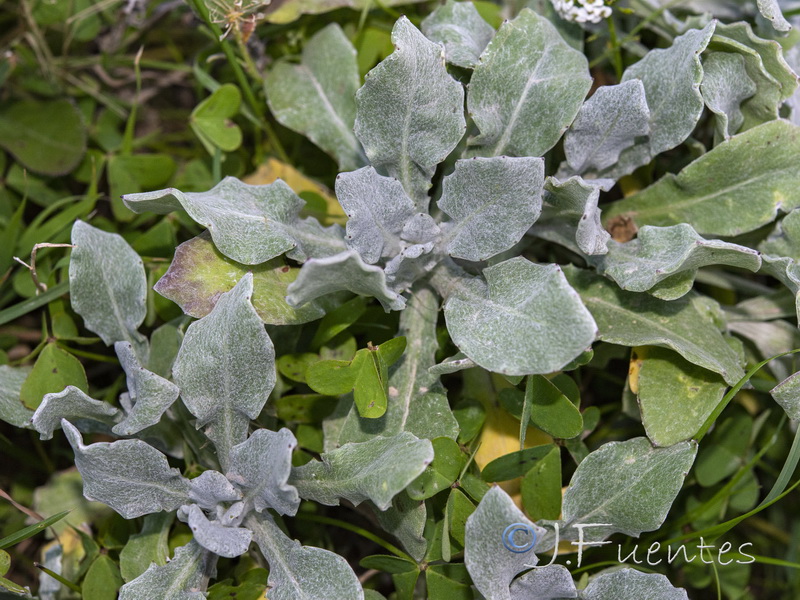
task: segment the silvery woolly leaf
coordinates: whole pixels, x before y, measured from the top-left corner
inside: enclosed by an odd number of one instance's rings
[[[303,546],[298,542],[287,537],[274,522],[268,513],[261,515],[252,514],[245,520],[245,525],[253,531],[255,541],[270,566],[268,583],[270,600],[330,600],[334,599],[351,600],[364,600],[364,594],[360,583],[345,559],[337,554],[320,548]]]
[[[282,179],[266,185],[248,185],[232,177],[227,177],[208,192],[184,193],[174,188],[123,196],[126,206],[137,213],[150,212],[165,214],[184,208],[192,219],[209,230],[214,243],[223,254],[236,261],[245,264],[259,264],[296,248],[300,242],[293,236],[293,226],[304,203]]]
[[[230,459],[230,466],[226,476],[244,493],[244,501],[251,501],[258,512],[270,508],[282,515],[294,515],[299,505],[298,489],[287,482],[290,476],[292,451],[298,445],[294,436],[288,429],[284,428],[278,432],[262,429],[256,430],[246,441],[232,448]]]
[[[97,443],[85,446],[78,430],[66,420],[62,420],[61,425],[75,454],[75,463],[84,481],[84,497],[105,503],[125,518],[130,519],[154,512],[175,510],[189,500],[190,482],[182,477],[178,470],[170,467],[165,456],[153,447],[139,440],[123,440],[111,443]]]
[[[180,388],[184,404],[197,419],[197,428],[206,426],[206,433],[216,446],[221,465],[226,468],[230,449],[247,438],[249,420],[257,417],[267,400],[276,382],[274,347],[251,302],[254,276],[247,272],[232,290],[222,295],[210,313],[189,326],[173,368],[174,379]]]
[[[564,148],[568,165],[576,173],[582,173],[588,170],[600,171],[609,167],[616,163],[621,152],[634,144],[637,137],[648,135],[650,113],[645,96],[644,86],[641,81],[635,79],[617,85],[600,87],[583,105],[574,121],[565,135]]]
[[[30,373],[32,367],[12,367],[8,365],[0,365],[0,419],[16,427],[25,428],[30,426],[30,420],[34,412],[26,407],[20,400],[20,392],[22,385]]]
[[[336,178],[335,188],[337,197],[348,218],[346,226],[346,244],[351,249],[356,249],[367,264],[375,264],[381,257],[394,256],[400,249],[400,235],[405,224],[414,215],[414,204],[406,194],[401,183],[396,179],[379,175],[373,167],[365,167],[356,171],[339,174]]]
[[[421,25],[423,33],[431,40],[444,46],[445,50],[445,58],[449,63],[466,68],[472,68],[476,66],[482,53],[496,32],[481,16],[472,2],[456,2],[448,0],[446,4],[439,7],[423,20]]]
[[[392,499],[392,505],[385,510],[380,510],[371,503],[367,503],[371,507],[373,515],[382,529],[395,537],[414,560],[421,562],[427,552],[428,542],[423,534],[427,520],[427,511],[425,502],[412,500],[406,492],[402,492]]]
[[[107,433],[111,427],[122,419],[122,413],[116,408],[105,402],[92,399],[81,390],[73,386],[67,386],[62,392],[46,394],[41,403],[31,418],[31,425],[40,435],[40,439],[45,440],[51,439],[55,430],[60,428],[62,419],[67,419],[75,423],[85,432],[102,432]]]
[[[578,251],[590,255],[603,254],[607,252],[607,243],[611,236],[601,224],[601,211],[598,206],[601,188],[595,180],[584,180],[578,176],[574,176],[564,181],[549,176],[545,181],[544,205],[541,218],[534,226],[532,234],[549,239],[548,232],[554,230],[566,240],[574,240]]]
[[[216,471],[210,470],[203,472],[197,477],[190,480],[191,488],[189,494],[189,499],[202,508],[209,509],[215,508],[219,504],[225,502],[236,502],[242,499],[242,493],[234,487],[228,479],[222,474]]]
[[[385,271],[387,282],[396,292],[403,292],[409,289],[414,282],[422,278],[433,269],[442,260],[442,255],[434,251],[435,247],[434,241],[423,244],[415,244],[406,247],[386,264]]]
[[[544,538],[545,530],[531,522],[514,503],[510,496],[501,487],[493,486],[484,496],[476,509],[466,520],[464,562],[475,586],[482,595],[491,600],[512,600],[509,587],[514,577],[520,572],[538,564],[538,558],[534,552],[538,542]]]
[[[293,306],[300,306],[310,301],[330,293],[347,290],[360,295],[375,297],[386,310],[403,310],[406,300],[387,286],[385,273],[380,267],[366,264],[356,250],[349,250],[335,256],[319,259],[311,259],[304,264],[297,278],[288,288],[287,302]]]
[[[777,222],[774,229],[764,241],[759,246],[759,250],[765,254],[775,257],[787,257],[800,262],[800,209],[795,209],[785,216],[781,221]]]
[[[756,93],[741,103],[741,109],[744,119],[742,130],[746,130],[766,122],[779,118],[779,111],[782,103],[793,95],[798,86],[797,77],[785,60],[782,48],[776,41],[763,39],[755,34],[749,24],[744,22],[729,24],[719,24],[709,46],[711,50],[737,54],[743,57],[745,70],[748,76],[756,84]]]
[[[642,60],[627,68],[622,79],[622,83],[636,79],[642,81],[650,114],[650,131],[647,139],[622,151],[617,163],[605,171],[602,176],[616,179],[632,172],[638,167],[648,163],[655,156],[680,144],[690,135],[703,111],[704,104],[699,89],[703,74],[699,56],[708,44],[716,26],[715,20],[702,29],[693,29],[676,38],[670,48],[650,50]]]
[[[428,369],[429,373],[439,376],[454,373],[462,370],[474,368],[478,365],[466,356],[463,352],[459,352],[454,355],[433,366]]]
[[[414,202],[418,211],[427,213],[428,201],[427,194],[436,166],[448,156],[464,135],[466,126],[463,110],[464,88],[448,74],[445,67],[442,47],[424,37],[406,17],[401,17],[394,26],[391,37],[396,51],[367,74],[364,85],[356,94],[357,114],[354,131],[376,169],[400,180],[406,192]]]
[[[631,347],[647,345],[654,345],[673,349],[683,356],[686,360],[722,375],[728,384],[735,385],[744,374],[741,357],[727,344],[711,314],[701,310],[687,297],[665,302],[650,295],[623,291],[608,280],[589,271],[570,266],[563,269],[567,279],[579,294],[596,321],[598,328],[598,339],[612,343]]]
[[[773,398],[784,410],[789,418],[793,420],[800,420],[800,373],[795,373],[782,381],[769,392]]]
[[[439,381],[438,375],[432,374],[428,369],[435,364],[435,354],[438,348],[437,329],[437,320],[439,312],[439,298],[429,287],[417,287],[411,294],[408,307],[400,314],[400,326],[398,335],[405,337],[408,343],[402,357],[390,370],[389,385],[389,399],[386,413],[378,418],[364,418],[360,416],[351,398],[344,398],[340,405],[344,410],[337,409],[331,417],[323,422],[326,450],[331,450],[348,442],[363,442],[378,436],[388,436],[407,431],[420,438],[431,439],[444,436],[455,440],[458,433],[458,425],[449,407],[445,390]]]
[[[556,144],[579,110],[591,84],[587,61],[583,54],[569,46],[550,22],[529,9],[523,9],[517,18],[503,24],[483,53],[470,81],[467,107],[481,133],[469,142],[480,147],[476,152],[485,156],[508,154],[516,156],[541,156]]]
[[[608,253],[599,257],[593,257],[589,262],[601,273],[615,281],[622,289],[637,292],[650,290],[659,283],[676,274],[688,271],[693,273],[699,268],[712,265],[722,265],[746,269],[753,272],[758,271],[761,265],[761,258],[759,252],[740,245],[713,239],[703,239],[687,222],[669,227],[644,226],[639,231],[636,239],[622,244],[611,239],[608,243]]]
[[[194,504],[182,507],[178,512],[178,517],[187,523],[196,542],[206,549],[220,556],[231,558],[237,557],[247,552],[253,536],[252,532],[246,528],[225,526],[223,522],[216,520],[210,521],[198,505]]]
[[[281,124],[303,134],[337,160],[341,171],[357,169],[365,163],[365,158],[353,131],[356,110],[355,95],[360,85],[360,81],[355,49],[338,24],[332,23],[310,38],[303,49],[301,62],[297,64],[284,60],[277,62],[264,79],[267,100],[272,113]]]
[[[581,592],[580,600],[640,600],[644,598],[651,600],[689,600],[686,591],[681,588],[674,588],[665,575],[657,573],[643,573],[634,569],[625,568],[617,570],[611,570],[602,572],[591,578],[588,586]]]
[[[513,582],[510,589],[512,598],[519,600],[561,600],[578,597],[578,592],[572,577],[567,568],[558,564],[553,564],[534,569],[524,574]]]
[[[73,309],[83,317],[86,327],[100,336],[107,345],[123,340],[131,342],[142,360],[147,360],[147,340],[137,331],[146,316],[147,281],[142,260],[121,236],[101,231],[78,219],[72,229],[71,241],[75,247],[72,251],[69,265],[70,297]]]
[[[792,26],[783,15],[778,0],[757,0],[758,10],[764,18],[771,22],[775,30],[779,32],[787,32],[791,30]]]
[[[448,331],[457,347],[479,365],[488,370],[508,375],[542,374],[554,372],[562,368],[588,348],[595,339],[597,328],[591,315],[567,281],[558,265],[541,265],[532,263],[520,256],[484,269],[485,283],[481,278],[453,277],[444,307]],[[446,291],[448,283],[441,286]]]
[[[449,253],[455,257],[473,261],[483,261],[510,248],[519,241],[540,215],[542,207],[542,192],[544,180],[544,161],[540,158],[511,158],[502,156],[493,158],[476,158],[456,161],[453,173],[443,178],[442,195],[437,206],[452,219],[444,232],[443,241]]]
[[[604,208],[606,223],[611,219],[623,216],[631,219],[636,226],[653,225],[666,226],[689,222],[700,235],[733,236],[756,229],[774,220],[780,210],[788,212],[800,206],[800,171],[796,168],[800,151],[800,128],[784,120],[773,120],[739,134],[720,144],[690,164],[677,174],[668,174],[650,186]]]
[[[130,400],[133,404],[132,410],[128,413],[123,421],[115,425],[112,430],[117,435],[131,435],[158,423],[162,415],[173,403],[178,398],[179,389],[176,385],[160,376],[144,368],[139,361],[134,352],[133,348],[129,342],[115,342],[115,350],[127,377],[127,385]]]
[[[762,267],[761,272],[771,275],[783,284],[791,292],[795,299],[795,306],[797,315],[800,316],[800,264],[792,258],[784,257],[778,257],[765,254],[762,257]]]
[[[414,244],[424,245],[436,241],[441,231],[435,220],[429,215],[425,213],[417,213],[406,222],[401,233],[401,238],[405,241]]]
[[[433,449],[430,440],[421,440],[406,431],[390,437],[376,437],[368,441],[357,443],[348,443],[334,450],[322,454],[319,461],[313,461],[292,469],[290,483],[296,486],[301,497],[331,506],[339,505],[339,499],[343,498],[356,505],[369,499],[381,510],[386,510],[391,504],[393,498],[418,476],[433,459]]]
[[[647,438],[641,437],[621,442],[609,442],[589,454],[578,466],[564,494],[562,507],[563,513],[562,538],[567,539],[579,539],[579,525],[583,525],[583,540],[588,541],[600,541],[617,532],[637,537],[643,532],[657,530],[664,521],[693,463],[697,450],[697,443],[693,441],[683,442],[664,448],[654,448]]]
[[[195,540],[184,546],[176,549],[174,558],[161,567],[153,563],[143,574],[122,586],[118,600],[142,600],[148,598],[162,598],[172,600],[202,600],[207,597],[204,591],[209,575],[213,571],[216,560],[215,556],[201,547]]]
[[[703,61],[704,77],[700,88],[705,104],[716,116],[716,129],[719,139],[727,139],[737,132],[744,122],[744,118],[740,106],[742,102],[756,93],[757,87],[747,73],[743,56],[735,53],[719,52],[709,52]]]

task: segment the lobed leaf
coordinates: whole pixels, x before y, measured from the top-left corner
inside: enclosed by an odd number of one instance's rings
[[[61,427],[62,419],[73,421],[83,432],[92,432],[97,431],[106,433],[122,419],[123,415],[118,409],[105,402],[92,399],[81,390],[73,386],[67,386],[62,392],[47,394],[31,418],[31,425],[40,435],[40,439],[47,440],[52,439],[54,431]]]

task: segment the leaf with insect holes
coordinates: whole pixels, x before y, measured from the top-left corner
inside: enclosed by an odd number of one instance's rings
[[[185,193],[173,188],[150,192],[125,195],[123,199],[127,207],[137,213],[150,212],[166,214],[183,208],[194,221],[208,229],[216,247],[226,256],[240,263],[250,265],[259,264],[285,253],[292,259],[302,261],[307,259],[310,252],[315,254],[319,247],[327,245],[339,246],[336,236],[331,237],[313,218],[299,220],[299,213],[305,204],[282,179],[266,185],[248,185],[232,177],[226,177],[209,191]]]
[[[267,100],[272,113],[281,124],[304,135],[337,160],[340,170],[349,171],[358,168],[366,162],[360,145],[353,132],[356,113],[355,95],[360,83],[355,49],[338,24],[332,23],[311,37],[305,44],[299,64],[284,60],[277,61],[264,78]]]
[[[582,53],[569,46],[550,22],[529,9],[523,9],[515,20],[504,23],[482,54],[470,80],[467,108],[481,134],[470,140],[471,145],[480,147],[475,151],[484,156],[508,155],[527,157],[540,157],[556,144],[568,126],[575,118],[591,85],[591,79],[586,58]]]
[[[252,514],[246,518],[245,524],[253,533],[253,538],[270,567],[268,583],[270,600],[329,600],[333,599],[364,600],[364,593],[362,587],[345,558],[327,550],[302,545],[286,536],[268,513],[261,515]]]
[[[61,425],[75,454],[75,463],[84,482],[84,495],[89,499],[105,503],[125,518],[129,519],[164,510],[171,511],[186,503],[189,498],[190,484],[177,469],[170,467],[165,456],[153,447],[139,440],[122,440],[111,443],[102,442],[85,446],[78,429],[66,420],[62,420]]]
[[[442,184],[442,196],[437,206],[451,218],[444,233],[444,243],[451,256],[473,261],[483,261],[510,248],[522,238],[541,213],[544,176],[544,161],[539,158],[512,158],[511,157],[477,158],[456,161],[454,172],[444,178]]]
[[[174,379],[180,388],[182,401],[197,420],[196,427],[206,427],[206,434],[215,443],[222,466],[227,466],[228,452],[247,438],[249,420],[257,417],[267,400],[276,382],[274,347],[250,301],[253,291],[253,276],[248,272],[233,289],[221,296],[211,313],[189,326],[173,368]]]
[[[364,85],[356,93],[357,114],[355,124],[355,132],[370,160],[376,169],[398,179],[420,212],[426,212],[429,199],[427,195],[436,166],[446,158],[462,138],[467,127],[463,110],[464,88],[448,74],[444,63],[442,46],[430,41],[405,17],[401,17],[394,26],[391,37],[396,50],[367,74]]]
[[[388,509],[394,497],[416,478],[435,457],[430,440],[421,440],[407,431],[390,437],[377,437],[365,442],[346,444],[334,450],[322,454],[319,461],[312,461],[301,466],[293,468],[289,482],[296,487],[301,497],[330,506],[338,506],[342,497],[355,505],[370,499],[380,510]]]

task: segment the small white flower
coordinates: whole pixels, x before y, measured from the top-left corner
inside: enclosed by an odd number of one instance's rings
[[[604,4],[603,0],[551,0],[556,11],[562,19],[579,23],[598,23],[611,15],[611,8]]]

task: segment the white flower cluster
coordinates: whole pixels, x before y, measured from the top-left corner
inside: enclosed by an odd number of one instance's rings
[[[611,8],[604,4],[603,0],[551,0],[554,7],[558,14],[565,20],[581,23],[597,23],[611,15]]]

